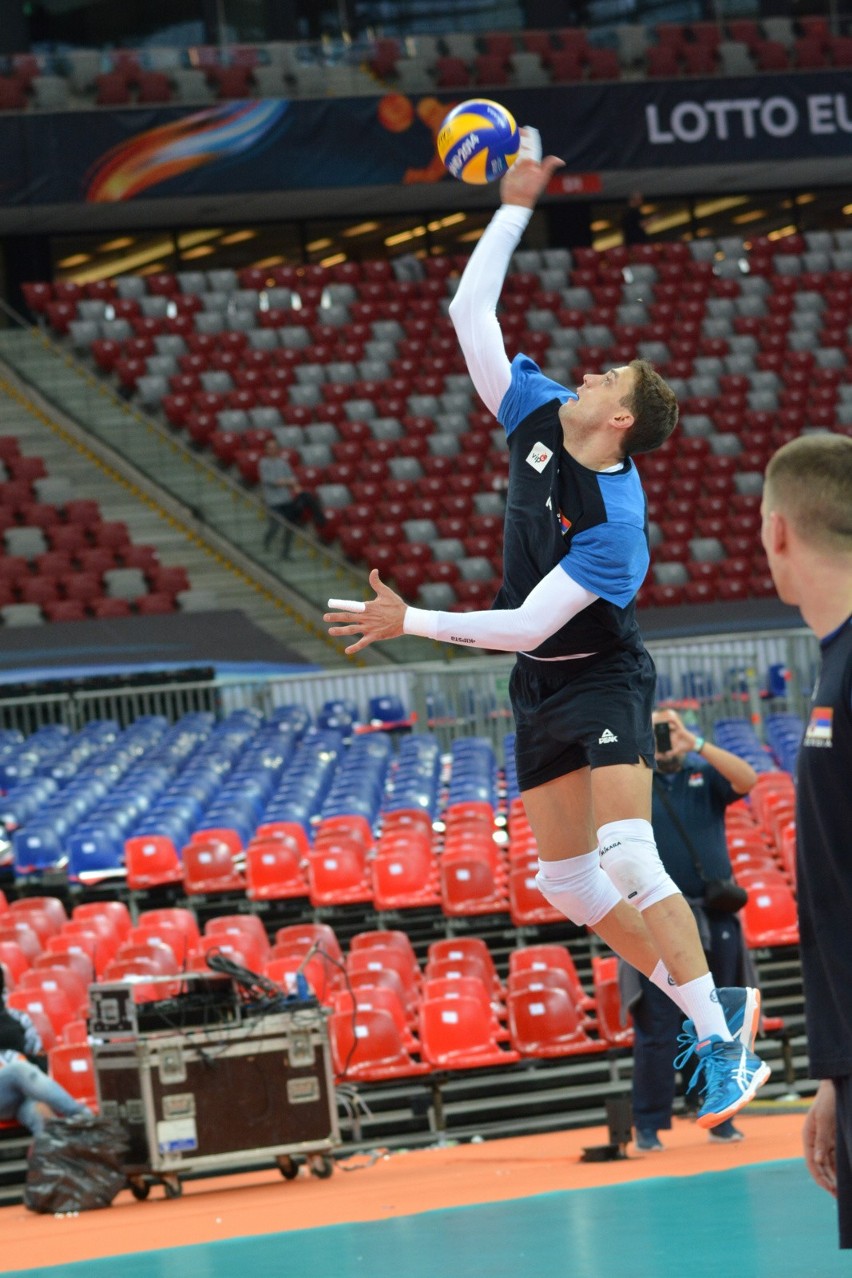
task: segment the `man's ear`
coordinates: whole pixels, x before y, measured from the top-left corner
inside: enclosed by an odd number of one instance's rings
[[[770,511],[768,518],[768,535],[769,547],[774,554],[783,553],[789,543],[789,528],[784,515],[777,511]]]

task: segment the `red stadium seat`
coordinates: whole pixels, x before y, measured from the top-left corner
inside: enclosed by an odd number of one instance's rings
[[[479,999],[467,997],[455,998],[446,997],[421,1001],[419,1012],[419,1035],[422,1059],[434,1068],[449,1069],[465,1069],[499,1066],[517,1062],[521,1055],[513,1049],[503,1049],[497,1041],[492,1017]]]
[[[607,1050],[607,1044],[589,1037],[575,1003],[567,990],[545,987],[510,990],[507,1001],[510,1038],[513,1048],[525,1056],[550,1057],[596,1053]]]
[[[182,853],[184,888],[187,895],[206,895],[211,893],[243,890],[245,885],[244,874],[235,861],[235,854],[224,840],[216,838],[194,840],[183,848]]]
[[[379,1081],[428,1074],[431,1067],[427,1062],[414,1060],[407,1049],[402,1033],[390,1012],[378,1007],[358,1006],[356,992],[356,1009],[354,1017],[351,1010],[333,1012],[328,1023],[331,1048],[337,1082],[350,1081]]]
[[[78,1101],[93,1111],[97,1111],[97,1088],[92,1050],[86,1041],[70,1043],[64,1041],[56,1044],[48,1053],[48,1067],[50,1076]]]

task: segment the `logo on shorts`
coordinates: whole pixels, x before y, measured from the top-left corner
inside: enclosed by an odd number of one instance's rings
[[[600,745],[618,743],[618,737],[610,729],[606,728],[601,735],[598,742]]]
[[[552,451],[542,443],[536,441],[526,459],[527,463],[529,464],[540,473],[542,472],[553,455]]]

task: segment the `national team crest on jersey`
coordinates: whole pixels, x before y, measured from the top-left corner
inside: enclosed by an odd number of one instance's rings
[[[691,788],[700,787],[704,787],[704,777],[701,771],[690,773],[687,784]]]
[[[803,740],[803,746],[823,748],[830,748],[833,743],[833,708],[813,706]]]
[[[553,455],[552,450],[540,442],[535,442],[525,461],[540,473],[544,470]]]

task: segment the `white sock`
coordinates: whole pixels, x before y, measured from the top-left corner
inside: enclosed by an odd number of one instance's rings
[[[683,1013],[688,1018],[690,1014],[681,995],[680,989],[671,977],[663,961],[660,960],[648,978],[657,987],[669,997]]]
[[[688,1015],[694,1022],[698,1039],[702,1040],[712,1035],[728,1041],[732,1039],[722,1008],[718,1000],[712,975],[708,973],[703,976],[679,986],[678,990]]]

